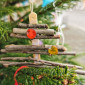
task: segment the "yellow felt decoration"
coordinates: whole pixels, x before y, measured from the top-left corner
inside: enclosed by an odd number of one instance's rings
[[[48,53],[54,55],[58,54],[58,50],[56,46],[52,46],[51,49],[48,49]]]

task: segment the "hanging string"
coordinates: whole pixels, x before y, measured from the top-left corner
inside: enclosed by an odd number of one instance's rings
[[[65,41],[64,35],[61,27],[61,23],[59,21],[58,26],[58,33],[56,34],[60,34],[62,38],[62,45],[64,45],[64,41]],[[58,15],[57,16],[59,20],[60,14],[58,12],[57,10],[56,12],[56,7],[55,6],[56,0],[53,4],[53,5],[55,9],[55,11]],[[58,38],[57,41],[56,45],[59,45],[60,41]]]
[[[64,45],[64,43],[65,39],[64,36],[60,23],[58,27],[59,27],[58,33],[59,32],[62,37],[62,45]],[[59,41],[58,42],[59,44]]]
[[[33,0],[30,0],[30,7],[32,13],[33,11]]]

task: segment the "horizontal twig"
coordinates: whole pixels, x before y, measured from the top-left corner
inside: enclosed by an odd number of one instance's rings
[[[14,62],[4,61],[0,61],[0,65],[1,63],[4,67],[15,66],[20,66],[25,65],[31,67],[46,67],[45,64],[36,64],[28,62]],[[41,60],[40,63],[41,61],[45,63],[46,63],[50,63],[48,64],[52,63],[52,66],[58,66],[63,67],[67,66],[71,68],[71,67],[75,67],[80,69],[82,67],[71,65],[58,63],[49,62],[51,63],[48,62],[50,61],[47,61]],[[75,73],[82,75],[85,75],[85,71],[81,70],[75,70]],[[49,66],[51,65],[47,65]],[[38,59],[38,61],[39,61],[39,60]]]
[[[40,36],[36,36],[35,39],[59,39],[60,37],[60,35],[48,36],[42,35],[38,35]],[[12,32],[10,36],[12,37],[21,38],[27,39],[29,38],[25,35],[17,34],[13,33]]]
[[[27,51],[29,50],[25,51],[19,51],[11,50],[13,51],[8,51],[5,49],[1,49],[1,52],[4,53],[21,53],[34,54],[40,54],[47,55],[51,55],[47,52],[41,51]],[[76,53],[74,52],[58,52],[58,55],[76,55]]]
[[[22,23],[18,23],[18,26],[24,28],[48,28],[48,25],[46,24],[28,24]]]
[[[26,60],[30,60],[40,62],[39,65],[41,62],[41,65],[45,65],[56,66],[63,67],[63,68],[67,66],[70,68],[73,68],[74,67],[78,69],[83,69],[81,68],[83,67],[74,65],[68,64],[64,64],[50,61],[43,60],[39,60],[29,57],[4,57],[6,58],[1,58],[1,60],[23,60],[21,61]],[[29,64],[29,63],[28,62],[28,64]],[[37,64],[38,64],[38,63],[37,62]]]
[[[20,66],[25,65],[33,67],[37,67],[35,66],[41,67],[44,65],[42,64],[36,64],[29,62],[14,62],[4,61],[0,61],[0,65],[1,63],[4,67],[15,66]]]
[[[52,45],[43,45],[37,46],[39,45],[35,46],[37,45],[6,45],[5,48],[7,51],[16,50],[20,50],[18,51],[23,50],[25,51],[26,50],[49,50],[47,49],[51,48]],[[55,46],[59,49],[58,50],[62,52],[67,50],[64,46],[58,45],[53,45]]]
[[[39,60],[29,57],[27,58],[30,60],[37,61],[42,63],[51,64],[52,66],[56,66],[63,67],[68,66],[70,68],[76,67],[78,69],[83,69],[81,68],[83,67],[79,66],[68,64],[57,63],[55,62],[43,60]]]
[[[77,70],[75,71],[77,74],[84,75],[85,75],[85,71],[81,70]]]
[[[54,29],[34,29],[38,35],[39,34],[49,35],[53,36],[54,34]],[[13,29],[13,33],[20,34],[27,34],[27,31],[28,29],[14,28]]]

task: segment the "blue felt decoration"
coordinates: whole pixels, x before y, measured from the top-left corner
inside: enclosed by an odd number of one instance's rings
[[[53,0],[43,0],[43,1],[42,7],[44,7],[53,2],[55,1]]]

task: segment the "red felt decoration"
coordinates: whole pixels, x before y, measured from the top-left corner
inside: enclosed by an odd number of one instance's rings
[[[14,75],[14,79],[15,83],[14,85],[22,85],[22,83],[18,83],[16,79],[16,76],[19,71],[24,68],[30,68],[27,66],[21,66],[21,67],[17,69]],[[34,78],[32,75],[31,78],[33,81],[33,85],[35,85]],[[44,76],[40,75],[39,74],[38,79],[42,79],[43,77]],[[23,85],[24,85],[24,84],[23,83]]]
[[[17,69],[14,75],[14,79],[15,83],[14,85],[22,85],[22,84],[17,82],[16,77],[17,74],[21,69],[26,68],[30,68],[27,66],[21,66],[21,67]],[[35,85],[34,78],[35,77],[31,77],[31,78],[33,81],[33,85]],[[24,84],[23,83],[23,85],[24,85]]]
[[[16,77],[17,74],[21,69],[26,68],[30,68],[26,66],[22,66],[18,69],[17,69],[14,75],[14,79],[15,83],[14,85],[22,85],[22,84],[17,82]],[[24,85],[24,84],[23,83],[23,85]]]
[[[27,37],[30,39],[34,39],[36,36],[36,31],[33,29],[28,29],[27,32]]]

